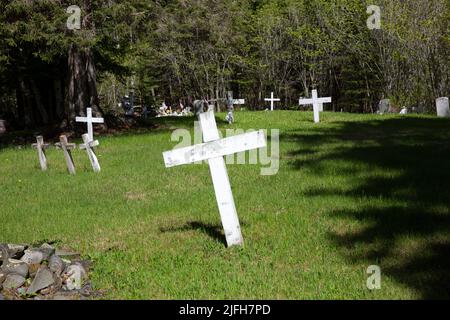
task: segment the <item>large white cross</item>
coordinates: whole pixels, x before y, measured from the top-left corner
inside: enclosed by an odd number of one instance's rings
[[[265,98],[264,100],[268,102],[271,102],[271,111],[274,111],[274,102],[277,102],[282,101],[280,99],[276,98],[274,98],[274,94],[275,93],[271,92],[271,98]]]
[[[314,122],[319,124],[320,120],[320,115],[321,107],[323,112],[323,104],[326,103],[331,103],[332,101],[332,97],[318,98],[318,94],[317,90],[313,90],[312,93],[312,99],[300,99],[299,102],[300,105],[311,105],[312,103],[314,110]]]
[[[208,160],[218,206],[228,246],[239,245],[243,245],[243,239],[233,196],[224,158],[224,156],[242,152],[249,150],[266,147],[266,138],[263,130],[253,132],[224,139],[220,139],[219,132],[217,128],[214,112],[211,111],[199,114],[200,124],[202,130],[204,143],[163,153],[165,164],[167,168],[201,161]]]
[[[93,118],[92,115],[92,108],[87,108],[87,116],[85,117],[76,117],[76,122],[88,123],[87,124],[88,134],[89,138],[89,142],[90,142],[94,141],[93,132],[93,123],[104,123],[104,119],[102,118]]]

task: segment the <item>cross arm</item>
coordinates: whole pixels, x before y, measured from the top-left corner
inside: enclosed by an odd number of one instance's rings
[[[267,146],[265,135],[263,130],[252,132],[246,134],[230,137],[225,139],[217,140],[189,147],[174,150],[163,153],[165,164],[167,168],[178,166],[224,156],[265,147]]]

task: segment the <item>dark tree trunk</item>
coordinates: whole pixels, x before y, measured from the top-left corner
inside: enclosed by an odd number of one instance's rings
[[[74,127],[75,121],[75,117],[79,115],[85,115],[87,107],[92,108],[94,116],[102,116],[102,112],[99,106],[99,100],[96,85],[96,73],[92,51],[88,48],[79,48],[74,44],[72,44],[69,51],[68,59],[69,79],[67,99],[68,99],[66,106],[67,106],[66,115],[68,118],[68,124],[72,127]]]

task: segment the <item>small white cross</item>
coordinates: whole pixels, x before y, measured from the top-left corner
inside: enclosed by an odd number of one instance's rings
[[[314,122],[319,124],[320,120],[320,114],[321,108],[323,112],[323,104],[326,103],[331,103],[332,101],[332,97],[318,98],[318,94],[317,90],[313,90],[312,93],[312,99],[300,99],[299,101],[299,105],[311,105],[312,103],[314,110]]]
[[[224,139],[220,139],[213,111],[199,114],[200,123],[205,143],[162,153],[163,154],[166,168],[208,160],[218,206],[228,246],[239,245],[243,245],[243,239],[242,234],[229,179],[225,162],[223,157],[229,155],[255,149],[266,147],[266,138],[263,130],[253,132]]]
[[[104,119],[102,118],[93,118],[92,115],[92,108],[87,108],[87,117],[76,117],[76,122],[77,122],[87,123],[88,134],[89,138],[89,142],[90,142],[94,141],[93,132],[93,123],[104,123]]]
[[[271,98],[265,98],[264,100],[271,103],[271,111],[274,111],[274,102],[277,102],[282,101],[280,99],[276,98],[274,98],[274,94],[275,93],[271,92]]]

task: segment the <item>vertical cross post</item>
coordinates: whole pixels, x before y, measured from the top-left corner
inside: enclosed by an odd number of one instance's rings
[[[271,92],[271,98],[267,98],[264,100],[271,103],[271,111],[274,111],[274,102],[278,102],[282,100],[278,99],[279,98],[274,98],[274,92]]]
[[[84,134],[82,137],[84,144],[81,144],[80,147],[81,150],[85,149],[88,155],[88,157],[90,161],[93,168],[94,172],[98,172],[97,173],[101,171],[100,165],[98,161],[97,157],[93,148],[99,145],[98,141],[89,141],[89,138],[90,139],[88,134]]]
[[[331,103],[332,101],[332,97],[318,98],[318,94],[317,90],[313,90],[312,93],[312,99],[300,99],[299,101],[299,105],[313,105],[314,115],[314,122],[319,124],[320,120],[320,114],[321,108],[323,111],[323,104],[326,103]]]
[[[93,130],[93,123],[97,123],[99,124],[104,123],[104,119],[102,118],[93,118],[92,115],[92,108],[87,108],[87,110],[86,117],[76,117],[76,122],[87,123],[87,125],[89,141],[94,141]]]
[[[45,149],[49,148],[50,145],[44,143],[44,139],[43,136],[38,136],[36,137],[37,143],[33,144],[32,145],[33,148],[37,150],[40,164],[42,171],[46,171],[47,169],[47,161],[45,153]]]
[[[66,161],[66,163],[68,170],[71,175],[75,175],[77,173],[76,172],[71,152],[71,150],[76,148],[76,144],[70,143],[68,143],[68,139],[65,135],[61,135],[60,138],[60,142],[55,144],[56,147],[64,152],[64,156]]]
[[[219,133],[213,112],[206,112],[199,115],[201,129],[202,129],[204,144],[169,151],[164,153],[164,158],[166,167],[171,167],[208,160],[213,183],[217,202],[228,246],[243,245],[243,238],[229,179],[224,159],[224,156],[232,154],[265,147],[266,143],[265,135],[263,131],[253,132],[224,139],[220,139]]]

